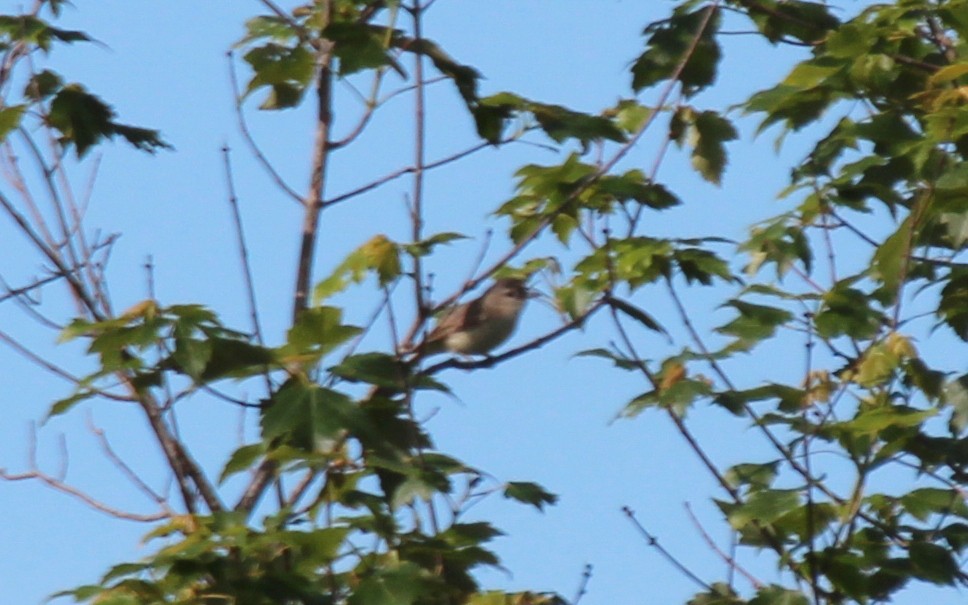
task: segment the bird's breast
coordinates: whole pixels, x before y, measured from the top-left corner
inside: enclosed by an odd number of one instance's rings
[[[517,317],[499,319],[493,318],[473,328],[454,332],[447,337],[446,342],[447,349],[460,354],[485,354],[505,341],[511,334],[515,328]]]

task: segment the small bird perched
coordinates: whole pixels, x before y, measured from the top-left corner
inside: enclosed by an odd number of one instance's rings
[[[513,333],[529,292],[522,279],[503,278],[498,280],[480,297],[451,309],[440,320],[427,336],[420,348],[425,356],[448,351],[462,355],[485,354],[501,344]]]

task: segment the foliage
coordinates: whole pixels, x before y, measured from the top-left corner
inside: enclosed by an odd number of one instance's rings
[[[146,300],[119,314],[112,311],[96,273],[86,279],[76,266],[93,264],[93,252],[78,261],[41,237],[35,244],[83,310],[61,337],[85,341],[98,369],[76,380],[74,393],[52,405],[49,415],[63,414],[82,401],[123,400],[140,405],[175,477],[183,500],[149,534],[159,549],[144,561],[115,566],[96,583],[62,593],[92,603],[491,604],[564,602],[556,594],[491,592],[480,586],[474,570],[501,564],[488,543],[501,534],[491,523],[463,519],[469,506],[492,493],[542,510],[557,498],[532,481],[501,481],[440,451],[413,412],[413,401],[425,390],[449,390],[436,376],[449,367],[488,367],[543,345],[597,313],[610,315],[614,332],[587,354],[641,378],[642,389],[622,415],[666,414],[722,488],[713,499],[742,547],[771,553],[789,585],[710,583],[690,604],[882,603],[911,583],[967,585],[968,509],[961,486],[968,474],[968,376],[960,362],[968,336],[968,91],[968,0],[909,0],[867,6],[851,17],[820,2],[740,0],[679,2],[668,18],[644,28],[645,50],[630,63],[630,95],[657,93],[655,104],[625,98],[593,115],[507,91],[481,98],[478,72],[423,35],[421,2],[314,1],[287,13],[265,2],[268,13],[251,19],[238,46],[250,72],[238,103],[264,93],[261,109],[275,111],[318,103],[315,185],[302,199],[306,220],[298,275],[310,277],[326,158],[354,140],[331,141],[333,82],[340,78],[402,78],[422,94],[424,68],[452,86],[483,142],[494,145],[528,136],[562,151],[560,162],[525,164],[516,173],[516,193],[494,210],[506,222],[511,246],[498,264],[483,269],[441,305],[428,303],[422,259],[463,234],[424,234],[416,199],[412,242],[375,234],[311,289],[297,283],[292,324],[280,346],[265,345],[259,332],[226,328],[213,309]],[[687,204],[670,184],[626,161],[626,153],[646,135],[673,143],[687,155],[699,178],[718,185],[728,168],[728,144],[752,116],[761,135],[810,136],[812,151],[792,169],[783,212],[754,225],[743,242],[698,234],[676,239],[649,232],[648,215],[673,212]],[[36,70],[17,59],[67,43],[89,41],[87,34],[55,28],[34,13],[0,18],[0,44],[14,65],[26,70],[24,94],[0,108],[0,137],[30,136],[27,121],[56,135],[60,162],[72,148],[78,159],[115,134],[147,152],[167,146],[156,131],[120,124],[112,106],[51,70]],[[561,328],[497,357],[423,364],[417,344],[432,314],[506,265],[522,274],[560,269],[552,296],[563,318]],[[233,452],[216,483],[205,476],[169,424],[173,404],[239,382],[264,385],[257,401],[218,395],[229,404],[257,409],[262,438]],[[741,103],[742,116],[700,104],[719,77],[728,29],[751,30],[771,44],[803,46],[805,57],[779,82]],[[371,278],[383,299],[410,286],[416,305],[410,330],[393,334],[396,350],[357,351],[364,327],[344,324],[336,295]],[[771,448],[773,456],[720,469],[696,444],[686,422],[709,402],[746,421]],[[644,358],[634,346],[633,331],[671,332],[650,314],[642,292],[661,288],[681,312],[685,345],[664,358]],[[794,378],[764,366],[759,384],[739,384],[730,369],[768,354],[770,346],[802,350],[805,370]],[[679,293],[690,287],[712,288],[732,318],[707,336],[697,330]],[[946,361],[922,358],[915,343],[923,336],[951,339],[959,348]],[[527,258],[532,241],[554,240],[569,251],[561,259]],[[872,487],[885,472],[909,478],[889,494]],[[226,483],[245,474],[251,478],[233,506]],[[258,505],[273,484],[280,485],[278,503],[267,512]],[[828,478],[847,473],[851,489],[840,492]],[[4,197],[3,209],[15,219],[23,215]],[[729,260],[734,250],[747,260],[741,269]],[[281,477],[298,486],[283,495]],[[372,99],[359,129],[379,104]]]

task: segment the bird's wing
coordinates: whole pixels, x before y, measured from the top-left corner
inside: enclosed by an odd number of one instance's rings
[[[483,303],[484,297],[480,296],[465,306],[465,310],[463,314],[462,323],[465,329],[469,330],[478,327],[484,320],[484,307]]]
[[[450,310],[445,314],[431,331],[425,339],[429,343],[445,338],[459,328],[472,329],[480,324],[483,318],[483,306],[480,299],[476,299],[467,304],[459,305]]]

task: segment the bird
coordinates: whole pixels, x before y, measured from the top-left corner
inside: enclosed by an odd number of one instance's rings
[[[514,331],[526,301],[531,295],[523,280],[516,278],[500,278],[481,296],[469,302],[456,306],[444,315],[426,337],[420,347],[423,355],[428,356],[448,351],[465,356],[474,355],[485,355],[508,339]]]

